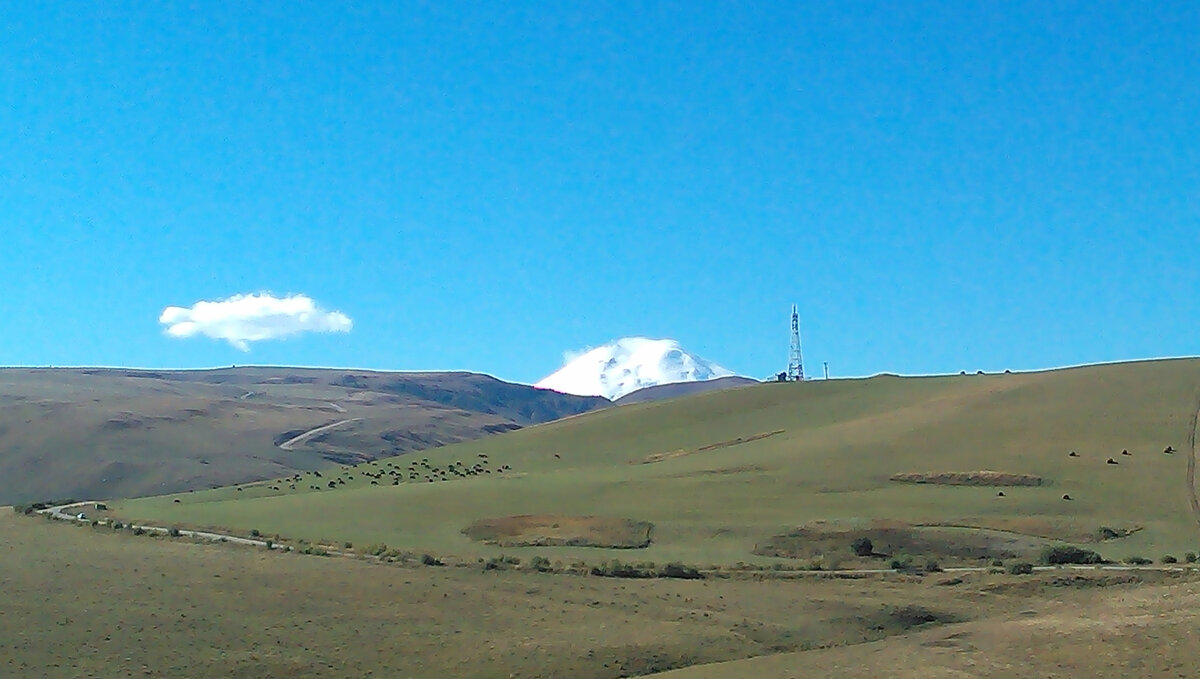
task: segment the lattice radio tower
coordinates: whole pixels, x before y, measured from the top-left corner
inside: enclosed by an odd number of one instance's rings
[[[804,375],[799,327],[799,321],[797,307],[793,304],[791,316],[791,337],[789,359],[787,370],[787,381],[804,381]]]

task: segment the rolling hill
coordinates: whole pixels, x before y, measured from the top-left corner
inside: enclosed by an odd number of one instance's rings
[[[738,376],[727,376],[701,381],[670,383],[641,388],[617,399],[615,403],[623,405],[675,398],[707,392],[744,387],[759,384],[759,380]]]
[[[156,371],[113,369],[0,369],[0,503],[70,496],[94,498],[128,497],[205,488],[280,476],[340,463],[355,463],[472,439],[548,421],[609,405],[604,399],[564,395],[470,373],[394,373],[352,370],[244,367],[201,371]]]
[[[1180,359],[1083,367],[1034,373],[776,383],[607,409],[560,421],[422,453],[420,461],[413,457],[328,469],[324,477],[287,485],[269,483],[118,503],[120,515],[165,522],[261,530],[296,538],[377,543],[468,558],[494,556],[514,549],[559,560],[625,558],[705,564],[747,563],[869,567],[906,555],[958,563],[1030,557],[1046,546],[1070,541],[1114,559],[1194,550],[1200,541],[1189,476],[1200,387],[1200,359]],[[588,516],[651,524],[649,545],[638,549],[603,549],[618,524]],[[848,546],[865,535],[880,544],[879,554],[858,559]],[[489,529],[470,536],[481,519]]]

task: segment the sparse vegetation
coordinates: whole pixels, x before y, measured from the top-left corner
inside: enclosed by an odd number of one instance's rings
[[[860,557],[871,557],[874,553],[874,547],[872,541],[867,537],[859,537],[854,540],[851,545],[851,548],[854,554]]]
[[[1027,575],[1032,574],[1034,569],[1033,564],[1026,562],[1013,563],[1009,568],[1008,572],[1013,575]]]
[[[1043,564],[1050,565],[1081,564],[1097,564],[1102,562],[1101,556],[1096,552],[1073,546],[1068,545],[1064,546],[1051,546],[1044,549],[1040,559]]]
[[[1150,559],[1141,556],[1135,555],[1134,556],[1130,556],[1125,559],[1125,562],[1130,565],[1134,565],[1139,566],[1149,565],[1153,563]]]

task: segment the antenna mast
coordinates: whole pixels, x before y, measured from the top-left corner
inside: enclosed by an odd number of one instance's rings
[[[787,373],[787,381],[804,381],[804,376],[797,306],[793,304],[791,316],[791,338],[789,358]]]

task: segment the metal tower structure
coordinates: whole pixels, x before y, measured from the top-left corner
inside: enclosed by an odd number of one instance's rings
[[[787,370],[787,381],[804,381],[804,375],[799,327],[798,311],[796,305],[793,305],[791,316],[791,337],[789,359]]]

